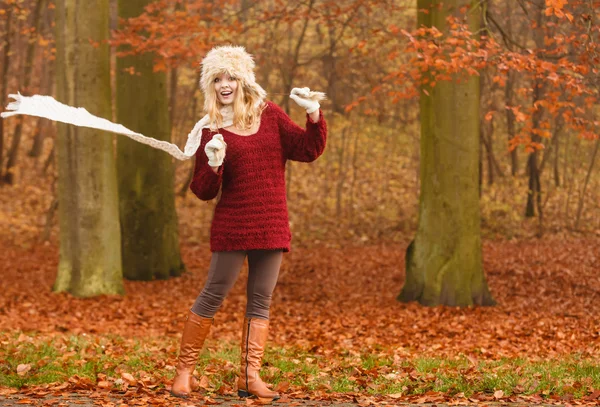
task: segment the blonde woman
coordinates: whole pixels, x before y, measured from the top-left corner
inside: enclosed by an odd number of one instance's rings
[[[285,165],[287,160],[312,162],[323,153],[326,144],[327,128],[318,103],[323,94],[304,88],[293,88],[290,97],[307,112],[306,129],[296,125],[279,106],[266,99],[266,92],[255,81],[253,58],[241,47],[225,46],[212,49],[202,61],[201,86],[205,99],[204,108],[211,124],[202,130],[202,142],[196,154],[195,172],[190,188],[201,200],[210,200],[220,195],[213,217],[210,241],[212,256],[206,283],[190,310],[184,327],[176,373],[171,392],[177,397],[185,397],[198,388],[198,382],[192,375],[200,351],[212,325],[213,318],[237,278],[246,256],[249,264],[246,313],[242,328],[241,367],[237,385],[240,398],[253,396],[274,400],[280,397],[262,381],[259,374],[268,334],[271,297],[277,281],[283,253],[289,251],[291,236],[288,217],[285,182]]]

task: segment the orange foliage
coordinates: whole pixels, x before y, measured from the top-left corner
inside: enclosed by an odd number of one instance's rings
[[[590,7],[600,7],[599,2],[552,0],[547,0],[545,14],[548,27],[557,27],[555,35],[544,37],[544,48],[533,49],[527,48],[519,49],[500,41],[502,36],[492,33],[492,26],[476,35],[470,31],[463,16],[451,16],[447,18],[447,29],[443,32],[435,27],[421,27],[408,31],[391,24],[387,34],[379,36],[372,44],[374,48],[395,39],[401,43],[401,53],[396,49],[388,55],[397,62],[397,68],[384,78],[386,86],[378,85],[375,90],[387,91],[394,101],[419,97],[415,89],[421,89],[424,94],[429,95],[428,90],[440,81],[459,80],[463,76],[478,75],[485,70],[492,72],[492,81],[499,86],[505,87],[508,72],[519,72],[525,83],[516,92],[531,96],[533,83],[539,83],[545,90],[543,97],[535,106],[505,106],[515,113],[517,121],[524,124],[517,135],[511,142],[511,149],[524,143],[527,150],[538,149],[543,145],[531,142],[531,134],[537,134],[544,138],[551,136],[548,130],[533,129],[532,116],[535,110],[542,108],[549,112],[552,117],[562,117],[570,128],[580,136],[597,137],[600,132],[600,122],[594,119],[593,109],[598,104],[600,88],[596,79],[600,70],[600,23],[592,24],[598,17]],[[533,23],[531,29],[547,31],[547,27],[538,27]],[[356,108],[361,101],[357,100],[349,108]]]
[[[223,18],[222,11],[235,2],[231,0],[222,0],[215,2],[189,2],[181,0],[160,0],[146,6],[144,13],[137,17],[120,21],[121,28],[113,32],[111,44],[118,47],[117,56],[125,56],[135,54],[151,53],[156,56],[154,71],[163,71],[182,64],[195,64],[215,43],[224,38],[239,33],[240,26],[233,21]]]

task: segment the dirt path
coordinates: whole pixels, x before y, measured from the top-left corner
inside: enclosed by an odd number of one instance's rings
[[[220,406],[243,407],[250,405],[262,405],[256,401],[248,401],[233,397],[225,397],[213,398],[198,396],[185,400],[181,400],[171,397],[153,400],[148,397],[140,397],[126,398],[111,394],[103,394],[95,393],[65,393],[58,395],[47,395],[43,397],[36,397],[18,394],[9,395],[0,400],[0,406],[18,407],[23,406],[89,407],[99,406],[106,407],[147,406],[199,407],[216,405]],[[471,403],[459,404],[455,403],[449,404],[432,403],[416,404],[398,402],[390,403],[376,403],[370,404],[365,401],[350,403],[345,403],[319,400],[313,401],[285,398],[270,405],[277,406],[288,406],[307,407],[312,406],[347,407],[392,406],[415,407],[464,407],[468,406],[477,407],[527,407],[531,406],[542,407],[568,407],[570,404],[535,404],[527,402],[511,403],[500,403],[488,402],[477,404]]]

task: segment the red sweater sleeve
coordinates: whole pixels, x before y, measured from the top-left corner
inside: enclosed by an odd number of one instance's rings
[[[212,138],[213,134],[206,129],[202,129],[202,138],[200,146],[197,151],[195,157],[195,164],[193,180],[190,185],[190,188],[195,195],[202,200],[208,201],[216,197],[222,184],[223,165],[220,166],[216,174],[208,164],[208,158],[204,152],[204,148],[207,142]]]
[[[327,135],[327,126],[322,112],[320,111],[320,117],[318,122],[314,123],[307,114],[306,129],[303,129],[291,120],[289,116],[278,106],[271,102],[270,107],[276,113],[282,143],[287,159],[295,161],[307,162],[311,162],[317,159],[323,152],[325,148]]]

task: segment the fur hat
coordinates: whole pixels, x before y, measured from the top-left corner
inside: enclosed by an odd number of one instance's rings
[[[251,55],[245,51],[245,48],[241,46],[218,46],[209,51],[202,62],[202,67],[200,85],[205,96],[212,88],[213,79],[224,72],[228,73],[241,81],[241,85],[253,89],[261,100],[266,99],[266,92],[261,86],[256,83],[254,71],[255,65],[254,61]]]

